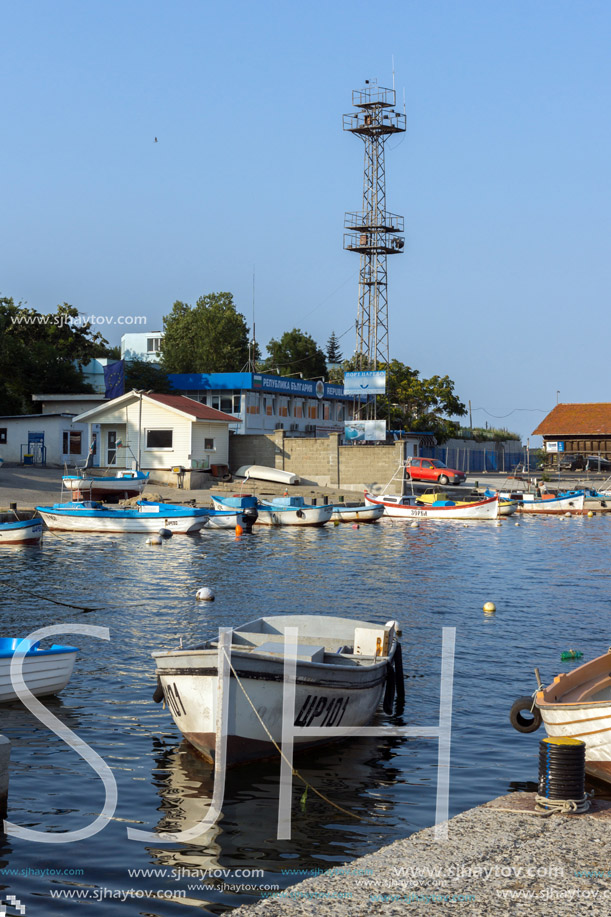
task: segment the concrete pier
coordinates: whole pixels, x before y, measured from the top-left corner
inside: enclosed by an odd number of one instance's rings
[[[232,912],[235,917],[304,917],[308,915],[343,917],[378,915],[385,917],[412,913],[420,915],[465,913],[471,917],[488,917],[492,914],[526,914],[530,917],[574,917],[580,915],[607,917],[611,912],[611,802],[593,801],[590,812],[580,815],[537,813],[533,793],[514,793],[463,813],[448,821],[447,840],[435,840],[435,828],[426,829],[356,860],[294,885],[255,905],[241,906]]]
[[[2,831],[1,821],[7,817],[7,808],[9,780],[10,740],[0,734],[0,835]]]

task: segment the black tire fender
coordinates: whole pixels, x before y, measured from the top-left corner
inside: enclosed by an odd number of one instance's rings
[[[543,721],[539,710],[535,705],[533,709],[533,700],[532,696],[523,696],[515,700],[510,711],[509,718],[512,725],[518,732],[525,733],[531,733],[537,731]]]

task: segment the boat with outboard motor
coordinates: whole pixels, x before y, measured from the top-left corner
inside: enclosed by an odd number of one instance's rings
[[[324,730],[342,726],[355,731],[369,723],[383,698],[386,713],[403,706],[404,684],[397,622],[371,623],[343,617],[299,614],[261,617],[233,629],[219,649],[220,637],[214,637],[195,647],[154,653],[158,686],[154,699],[166,702],[181,733],[206,759],[214,761],[220,753],[219,744],[226,735],[226,763],[231,766],[277,755],[283,738],[283,716],[286,712],[286,667],[292,658],[295,666],[295,693],[289,721],[294,727],[294,747],[301,749],[339,738]],[[220,728],[217,712],[227,705],[225,729]],[[316,736],[299,734],[300,727],[315,727]],[[229,666],[227,681],[219,677],[222,666]]]
[[[96,501],[77,501],[55,504],[49,507],[40,506],[36,508],[49,529],[80,532],[139,533],[155,533],[164,528],[174,533],[187,534],[194,534],[207,524],[210,514],[209,509],[185,505],[177,505],[140,500],[133,506],[111,507]]]

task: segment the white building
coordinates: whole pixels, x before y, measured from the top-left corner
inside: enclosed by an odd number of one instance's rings
[[[238,373],[184,374],[170,374],[168,378],[173,389],[209,406],[234,416],[235,425],[231,431],[243,434],[262,434],[284,429],[287,436],[322,436],[332,433],[343,433],[345,421],[352,419],[353,396],[345,396],[342,385],[326,383],[320,380],[310,380],[259,373]]]
[[[19,463],[27,465],[48,465],[60,467],[66,464],[72,467],[84,465],[89,449],[89,432],[86,424],[73,422],[73,415],[68,413],[48,413],[44,414],[8,416],[0,417],[0,458],[7,463]]]
[[[127,362],[137,360],[159,363],[161,355],[161,346],[163,338],[163,332],[157,331],[158,332],[134,333],[130,333],[124,334],[121,338],[120,346],[121,350],[121,359]]]
[[[229,450],[229,426],[235,424],[235,418],[218,410],[183,396],[131,392],[82,413],[75,418],[76,424],[88,424],[92,434],[97,433],[98,449],[101,465],[120,468],[130,468],[134,464],[145,471],[155,471],[154,479],[175,481],[171,468],[182,467],[188,472],[207,470],[214,465],[227,465]]]

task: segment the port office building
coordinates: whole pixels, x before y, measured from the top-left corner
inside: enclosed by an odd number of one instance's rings
[[[174,391],[228,414],[234,415],[239,423],[229,430],[239,434],[267,434],[282,429],[286,436],[323,436],[332,433],[343,433],[345,421],[352,419],[353,397],[344,395],[343,385],[326,383],[321,380],[310,380],[259,373],[240,372],[235,373],[187,374],[170,374],[168,378]]]

